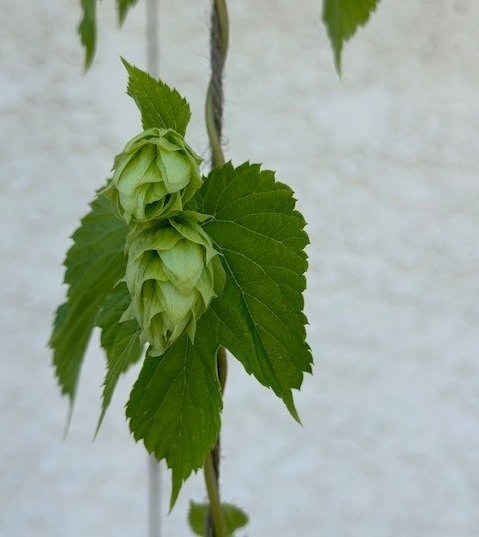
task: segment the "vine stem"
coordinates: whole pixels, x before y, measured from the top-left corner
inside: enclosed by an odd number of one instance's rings
[[[160,466],[154,455],[148,456],[148,537],[160,537],[161,533],[161,515],[160,506],[161,502],[160,477]],[[159,78],[159,0],[146,0],[146,34],[147,48],[146,52],[147,60],[147,70],[152,77]]]
[[[210,502],[210,510],[208,514],[206,531],[207,536],[211,535],[212,530],[215,537],[226,537],[226,528],[224,516],[219,495],[219,491],[216,480],[217,476],[213,453],[212,451],[208,456],[204,468],[205,479],[208,495]]]
[[[225,163],[222,147],[223,106],[224,99],[223,88],[223,72],[228,48],[229,30],[226,0],[212,0],[211,21],[210,53],[211,75],[206,97],[205,116],[206,124],[211,150],[211,168]],[[216,444],[206,460],[204,467],[205,482],[209,499],[209,509],[206,522],[206,537],[226,537],[226,528],[223,510],[221,504],[219,483],[220,463],[220,436],[219,434]],[[226,381],[227,367],[226,352],[224,348],[219,348],[217,355],[217,370],[222,392],[224,391]]]
[[[224,164],[225,160],[221,145],[223,117],[223,71],[228,48],[229,34],[229,29],[227,9],[225,0],[213,0],[211,19],[211,32],[210,53],[211,77],[207,91],[205,117],[207,130],[211,148],[211,167]]]
[[[207,457],[204,467],[205,482],[209,500],[209,509],[206,521],[206,537],[226,537],[226,528],[223,510],[221,504],[219,488],[220,450],[220,437],[218,437],[216,444]],[[221,346],[217,354],[217,371],[222,393],[223,393],[226,384],[227,368],[226,350]]]

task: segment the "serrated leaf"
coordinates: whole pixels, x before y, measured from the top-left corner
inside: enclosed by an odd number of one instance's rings
[[[304,372],[310,372],[312,360],[310,350],[305,340],[305,317],[302,312],[304,304],[302,294],[306,285],[304,274],[308,266],[304,249],[309,241],[304,229],[304,218],[294,209],[295,203],[291,189],[285,185],[275,181],[273,172],[260,170],[259,166],[246,163],[236,169],[229,163],[221,167],[215,168],[206,179],[198,195],[198,203],[201,211],[215,218],[203,227],[210,234],[223,257],[227,280],[224,291],[213,303],[204,316],[211,325],[219,324],[219,342],[227,348],[260,383],[271,388],[284,402],[295,419],[299,419],[294,404],[291,390],[300,388]]]
[[[97,316],[96,323],[101,329],[101,345],[105,350],[107,357],[107,370],[102,397],[102,409],[97,428],[98,432],[107,409],[111,401],[115,387],[121,374],[125,373],[131,365],[135,363],[141,358],[143,351],[143,345],[141,341],[141,330],[136,319],[120,322],[121,317],[131,302],[131,297],[125,283],[121,282],[104,303]]]
[[[49,344],[54,351],[53,363],[62,394],[69,396],[71,402],[73,402],[83,360],[99,308],[111,292],[118,281],[125,274],[126,260],[124,249],[128,227],[112,214],[109,200],[100,195],[91,203],[91,211],[82,219],[80,227],[75,231],[72,237],[74,243],[67,253],[65,262],[66,272],[64,281],[68,286],[67,301],[57,309],[53,331]]]
[[[249,519],[245,512],[232,504],[226,503],[222,503],[222,507],[226,526],[226,537],[232,537],[236,530],[247,525]],[[189,523],[192,530],[196,535],[202,536],[206,536],[206,526],[209,504],[202,503],[198,503],[190,501],[190,505],[189,509],[188,518]]]
[[[139,0],[117,0],[117,7],[118,11],[119,23],[120,25],[123,24],[127,14],[128,10],[135,5],[138,1]]]
[[[78,32],[81,38],[81,42],[85,48],[85,69],[88,69],[91,65],[95,53],[96,45],[96,0],[81,0],[81,5],[83,12],[83,16],[78,28]]]
[[[221,391],[217,375],[216,337],[211,336],[211,328],[203,323],[201,318],[198,323],[194,346],[186,335],[182,337],[160,357],[152,357],[148,355],[131,393],[126,412],[131,431],[137,441],[142,439],[149,453],[154,453],[158,460],[165,459],[172,472],[171,508],[174,505],[182,484],[192,472],[203,466],[207,455],[216,442],[220,428],[220,415],[222,407]]]
[[[375,9],[380,0],[324,0],[323,7],[323,21],[327,29],[334,55],[335,65],[338,73],[341,74],[341,55],[344,42],[350,39],[359,27],[367,23],[371,14]]]
[[[145,130],[156,127],[159,128],[171,128],[183,136],[185,135],[187,126],[189,122],[191,114],[189,105],[185,99],[174,89],[172,89],[161,81],[157,81],[147,73],[131,65],[123,59],[122,60],[129,74],[127,93],[132,97],[140,111],[142,119],[142,125]]]

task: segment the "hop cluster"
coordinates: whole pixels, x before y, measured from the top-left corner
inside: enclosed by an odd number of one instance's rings
[[[211,239],[200,225],[210,217],[184,209],[185,205],[194,195],[202,183],[199,168],[201,160],[185,143],[182,136],[170,129],[152,128],[132,139],[115,159],[113,178],[103,192],[112,201],[112,210],[131,227],[126,246],[128,258],[125,278],[132,300],[121,321],[136,318],[142,330],[143,337],[152,347],[150,354],[161,355],[185,332],[194,341],[197,321],[208,308],[212,300],[221,293],[225,282],[225,274],[219,254],[215,249]]]

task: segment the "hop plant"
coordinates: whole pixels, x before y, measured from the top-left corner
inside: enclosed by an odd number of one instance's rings
[[[209,217],[191,212],[183,212],[175,217],[145,226],[138,226],[131,231],[127,240],[128,259],[125,278],[128,289],[132,297],[132,303],[123,316],[122,320],[136,318],[143,332],[143,338],[152,345],[151,355],[162,355],[184,332],[194,342],[196,323],[209,306],[212,300],[222,292],[225,282],[225,274],[220,257],[209,236],[199,224]]]
[[[185,142],[182,136],[171,129],[151,128],[132,139],[115,159],[113,168],[114,172],[113,178],[103,192],[111,199],[114,213],[128,224],[142,223],[161,218],[167,218],[183,210],[185,204],[195,193],[202,183],[199,167],[202,160]]]

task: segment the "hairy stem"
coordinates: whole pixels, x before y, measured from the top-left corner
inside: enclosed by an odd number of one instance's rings
[[[223,164],[225,161],[221,145],[223,116],[223,71],[227,53],[229,36],[228,18],[225,0],[213,0],[211,19],[211,36],[210,51],[211,77],[207,92],[206,103],[206,125],[211,148],[211,163],[212,167]]]
[[[225,160],[221,145],[223,117],[223,70],[227,54],[229,34],[227,10],[225,0],[213,0],[211,16],[211,34],[210,51],[211,77],[207,93],[205,114],[207,130],[211,149],[211,167],[224,164]],[[207,518],[206,537],[224,537],[226,531],[223,511],[221,505],[219,485],[220,451],[220,437],[218,437],[217,443],[208,457],[204,468],[206,485],[210,502],[210,508]],[[219,348],[217,359],[218,376],[223,391],[225,386],[227,365],[225,348]]]
[[[211,77],[207,93],[205,110],[206,124],[211,150],[211,166],[213,167],[224,164],[225,160],[221,144],[222,140],[223,110],[223,71],[227,53],[229,35],[227,9],[225,0],[213,0],[211,16],[211,34],[210,51]],[[220,452],[220,436],[205,463],[204,470],[206,484],[210,505],[206,523],[206,537],[225,537],[226,529],[223,511],[221,505],[219,486]],[[217,355],[217,366],[219,381],[223,392],[226,382],[227,363],[225,348],[220,348]]]
[[[208,456],[204,468],[204,473],[206,486],[209,499],[210,505],[206,523],[206,537],[226,537],[226,528],[224,516],[219,495],[219,491],[217,485],[217,470],[214,459],[214,454],[212,451]]]

